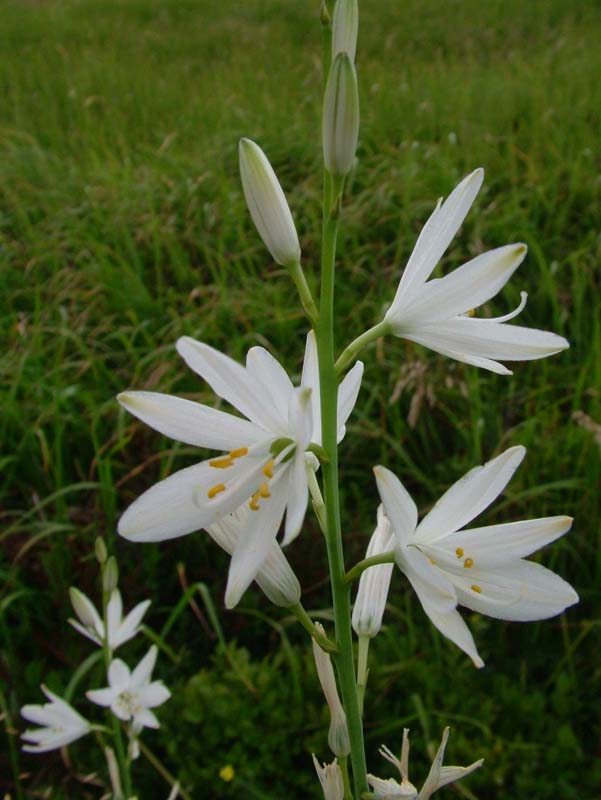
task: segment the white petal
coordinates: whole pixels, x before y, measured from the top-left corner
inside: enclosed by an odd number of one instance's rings
[[[422,324],[451,318],[476,308],[497,294],[526,256],[527,246],[521,243],[504,246],[482,254],[458,268],[444,278],[428,282],[403,315],[404,324]]]
[[[484,759],[479,759],[479,760],[466,767],[454,766],[443,766],[440,770],[438,784],[437,788],[441,788],[466,776],[482,766]]]
[[[312,389],[311,404],[314,432],[313,430],[312,440],[321,445],[321,416],[319,370],[318,358],[315,334],[313,330],[310,330],[307,336],[301,380],[301,386]]]
[[[288,429],[296,444],[297,448],[304,451],[310,443],[313,432],[314,425],[312,415],[312,407],[311,403],[312,391],[309,387],[301,387],[293,389],[289,397],[288,412]]]
[[[103,632],[103,624],[96,608],[89,598],[75,587],[71,587],[69,591],[72,606],[79,620],[86,628],[90,628],[97,632]]]
[[[38,725],[46,726],[52,724],[52,719],[48,712],[48,705],[29,704],[22,707],[20,712],[22,717],[28,721]]]
[[[118,695],[117,691],[111,688],[102,688],[104,689],[90,690],[86,692],[86,697],[94,703],[104,707],[110,707],[116,699]]]
[[[478,567],[489,568],[515,561],[529,555],[544,546],[554,541],[568,531],[573,521],[571,517],[558,516],[483,527],[460,531],[424,547],[424,552],[442,566],[453,568],[457,566],[458,559],[456,555],[457,547],[466,555],[473,558]]]
[[[288,499],[284,537],[282,543],[285,546],[291,543],[300,532],[305,516],[308,500],[308,486],[305,461],[305,453],[297,449],[294,456],[293,463],[288,471]]]
[[[455,608],[444,612],[440,611],[438,605],[433,602],[432,593],[420,580],[413,578],[411,582],[426,613],[434,625],[442,634],[453,642],[471,658],[476,667],[481,668],[484,664],[477,651],[472,635],[467,626]]]
[[[278,417],[272,413],[270,400],[264,396],[262,384],[254,380],[252,374],[234,360],[203,343],[188,337],[181,337],[176,344],[178,352],[190,368],[206,380],[216,394],[229,402],[253,422],[268,431],[278,431]]]
[[[152,708],[160,706],[170,698],[171,694],[167,687],[160,681],[155,681],[141,688],[138,692],[138,694],[144,706],[148,708]]]
[[[287,470],[283,469],[275,475],[270,484],[271,497],[259,499],[259,510],[252,513],[249,517],[247,526],[242,531],[231,560],[225,596],[225,606],[233,609],[255,577],[271,548],[280,526],[287,500],[286,487]],[[281,483],[276,479],[280,476]]]
[[[151,603],[149,599],[135,606],[124,619],[116,635],[114,648],[133,638],[137,633],[142,619]]]
[[[222,450],[229,450],[244,446],[251,446],[265,437],[265,432],[248,421],[218,410],[181,398],[159,393],[138,391],[120,393],[117,398],[123,407],[154,429],[166,436],[175,440],[196,446]]]
[[[545,619],[557,615],[578,601],[578,596],[570,584],[550,570],[534,562],[522,560],[492,570],[478,569],[478,563],[469,571],[469,575],[452,576],[457,590],[459,603],[475,611],[503,620],[526,621]],[[474,590],[472,586],[477,586],[479,591]]]
[[[278,416],[282,435],[286,434],[286,423],[288,415],[288,404],[290,395],[294,388],[288,375],[279,362],[265,349],[259,346],[251,348],[248,352],[246,362],[246,370],[252,374],[254,379],[261,383],[263,387],[263,395],[266,401],[274,405]]]
[[[570,346],[566,339],[554,333],[472,317],[457,317],[453,319],[422,326],[404,335],[410,339],[440,352],[444,349],[473,358],[497,359],[513,361],[533,360],[552,355]]]
[[[358,361],[344,378],[340,384],[338,391],[337,409],[338,443],[344,438],[345,432],[345,425],[355,406],[360,388],[364,369],[364,362]]]
[[[396,295],[386,317],[391,319],[403,308],[407,306],[411,299],[427,280],[462,224],[482,184],[484,173],[482,169],[477,169],[461,181],[448,198],[442,205],[438,205],[423,228],[402,276]]]
[[[153,670],[155,665],[158,653],[158,648],[153,644],[131,674],[131,684],[135,687],[139,687],[144,685],[149,682]]]
[[[430,796],[435,792],[439,785],[439,781],[444,755],[449,734],[449,727],[445,727],[441,742],[432,763],[426,780],[419,794],[418,800],[429,800]]]
[[[461,362],[481,368],[486,369],[497,374],[504,375],[512,375],[512,371],[499,362],[453,349],[447,346],[447,339],[433,328],[426,333],[425,328],[401,334],[403,337],[426,347],[446,356]]]
[[[130,683],[130,671],[126,664],[120,659],[115,659],[109,664],[108,675],[108,679],[111,690],[118,692],[128,688]]]
[[[418,582],[421,590],[428,593],[430,606],[435,608],[441,613],[445,613],[455,608],[457,603],[457,595],[453,584],[445,572],[431,563],[428,558],[415,547],[405,547],[396,549],[395,558],[397,565],[407,576],[412,583]]]
[[[139,542],[160,541],[188,534],[216,521],[224,515],[231,512],[241,505],[257,488],[256,484],[266,460],[263,456],[258,460],[249,455],[236,460],[233,466],[227,469],[212,468],[208,460],[179,471],[155,485],[133,502],[121,517],[118,526],[119,533],[127,539]],[[207,495],[211,488],[222,483],[227,489],[211,498]],[[263,455],[268,453],[266,445]]]
[[[384,467],[378,465],[374,470],[378,488],[387,516],[393,528],[399,546],[405,546],[410,540],[414,533],[417,521],[417,510],[414,502],[398,478],[391,471]]]
[[[113,647],[117,645],[113,644],[122,620],[122,613],[123,609],[122,600],[119,590],[115,589],[111,593],[109,601],[107,605],[107,624],[109,645]]]
[[[154,729],[158,729],[160,727],[159,722],[155,714],[148,709],[142,709],[134,715],[134,721],[137,727],[146,727]]]
[[[458,530],[467,524],[491,504],[504,489],[525,456],[526,450],[522,445],[510,448],[484,465],[472,469],[449,489],[420,523],[415,533],[414,542],[427,544]]]
[[[102,638],[97,635],[94,631],[92,631],[77,621],[69,618],[68,622],[81,634],[96,644],[102,645]]]

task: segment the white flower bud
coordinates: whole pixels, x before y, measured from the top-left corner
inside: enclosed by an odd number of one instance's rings
[[[325,166],[331,174],[338,176],[346,176],[352,167],[357,145],[359,125],[359,99],[356,72],[348,54],[343,52],[337,55],[330,70],[324,98],[323,125],[323,146]]]
[[[284,194],[273,169],[260,147],[251,140],[244,138],[239,142],[239,157],[240,171],[243,189],[249,211],[260,236],[276,262],[283,266],[291,266],[299,263],[301,254],[299,242],[292,216]]]
[[[346,52],[350,58],[351,62],[355,61],[356,48],[358,31],[358,4],[357,0],[337,0],[333,13],[332,32],[332,60],[341,52]]]
[[[100,564],[104,564],[106,560],[108,555],[106,545],[104,541],[101,537],[97,537],[95,541],[95,554],[97,559]]]
[[[69,590],[70,599],[74,611],[81,623],[86,627],[94,629],[100,620],[98,613],[89,598],[76,588],[72,586]]]
[[[330,765],[324,763],[321,767],[314,754],[313,757],[313,762],[323,790],[324,800],[344,800],[344,786],[342,773],[336,758]]]
[[[353,609],[352,626],[358,636],[375,637],[380,630],[394,564],[390,563],[373,566],[364,571],[360,578],[359,587]],[[365,558],[379,555],[394,548],[394,533],[381,504],[377,511],[377,526],[370,540]]]
[[[329,654],[322,650],[314,638],[312,642],[314,656],[318,677],[328,705],[331,719],[328,737],[329,746],[336,756],[341,757],[347,756],[350,752],[350,744],[345,713],[339,698],[333,668]],[[315,627],[325,636],[325,631],[321,623],[315,623]]]
[[[295,605],[300,601],[301,593],[301,587],[281,548],[275,541],[255,578],[260,587],[271,602],[276,605],[288,608]],[[215,542],[231,556],[238,541],[241,528],[249,512],[245,506],[237,511],[225,517],[218,522],[207,526],[206,530]],[[226,596],[226,607],[230,607]]]
[[[115,556],[110,556],[107,561],[103,571],[103,590],[108,593],[112,593],[118,584],[118,565]]]

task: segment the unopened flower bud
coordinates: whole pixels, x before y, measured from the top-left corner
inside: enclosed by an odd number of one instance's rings
[[[333,13],[332,34],[332,60],[341,52],[346,52],[353,63],[355,58],[358,30],[358,4],[357,0],[337,0]]]
[[[336,758],[330,765],[324,763],[321,767],[314,754],[313,757],[313,762],[323,790],[324,800],[344,800],[344,786],[342,773]]]
[[[333,753],[339,757],[346,757],[350,752],[350,743],[346,718],[338,693],[333,668],[329,654],[322,650],[314,638],[312,642],[314,656],[318,677],[327,702],[331,718],[328,736],[328,743]],[[315,623],[315,627],[325,636],[325,631],[321,623]]]
[[[105,563],[108,555],[106,545],[104,541],[101,537],[97,537],[95,541],[95,553],[97,560],[101,565]]]
[[[110,594],[118,586],[118,565],[115,556],[110,556],[107,561],[103,571],[103,590]]]
[[[70,587],[69,592],[71,603],[75,614],[83,625],[90,628],[94,628],[99,618],[96,610],[90,599],[75,587]]]
[[[276,605],[287,608],[298,604],[301,596],[301,587],[281,548],[278,543],[274,542],[255,579],[269,600]],[[206,530],[214,541],[231,556],[234,552],[244,521],[250,512],[244,507],[225,517],[218,522],[207,526]],[[236,592],[229,592],[226,596],[226,607],[231,608],[235,606],[239,599]]]
[[[251,140],[244,138],[239,142],[239,155],[240,171],[243,189],[249,211],[260,236],[276,262],[283,266],[293,266],[300,262],[301,251],[298,238],[292,216],[284,194],[273,169],[260,147]]]
[[[358,636],[375,637],[380,630],[394,565],[394,563],[376,565],[367,569],[362,573],[356,598],[353,609],[352,626]],[[366,554],[366,558],[382,554],[394,548],[394,533],[381,504],[377,512],[377,526],[370,540]]]
[[[359,99],[356,72],[349,55],[345,52],[341,52],[336,57],[330,70],[324,98],[323,125],[323,146],[325,166],[330,173],[340,177],[348,174],[352,168],[357,145],[359,125]]]

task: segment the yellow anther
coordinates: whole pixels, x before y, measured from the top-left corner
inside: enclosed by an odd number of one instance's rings
[[[210,499],[214,498],[218,493],[225,491],[226,487],[224,483],[220,483],[215,485],[208,490],[207,494]]]
[[[264,473],[266,477],[271,479],[273,476],[273,470],[274,462],[275,461],[271,460],[263,467],[263,473]]]
[[[256,492],[255,492],[249,502],[249,506],[251,510],[255,511],[259,511],[259,506],[258,502],[261,495],[261,491],[260,490]]]
[[[436,563],[435,559],[429,558],[429,562],[433,565],[437,564]]]
[[[470,557],[469,557],[464,560],[464,568],[472,568],[474,565],[474,560]]]
[[[266,482],[261,485],[261,486],[259,490],[259,493],[262,498],[267,498],[271,496],[271,494],[269,491],[268,483]]]
[[[209,466],[220,469],[224,469],[232,466],[234,463],[230,456],[226,456],[209,461]]]
[[[246,456],[248,453],[248,448],[246,447],[241,447],[230,451],[229,456],[233,459],[240,458],[238,457]]]
[[[471,585],[471,589],[475,592],[477,593],[481,593],[482,591],[481,587],[477,585]]]
[[[225,782],[231,782],[235,776],[235,772],[233,767],[228,764],[221,768],[219,772],[219,777]]]
[[[464,554],[464,552],[463,548],[459,547],[457,547],[455,552],[456,552],[457,559],[458,558],[462,558]]]
[[[475,309],[471,309],[466,312],[466,313],[468,317],[474,317],[476,312]]]

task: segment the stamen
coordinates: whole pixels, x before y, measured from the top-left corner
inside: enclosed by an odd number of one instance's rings
[[[275,461],[271,460],[263,467],[263,472],[266,477],[270,479],[273,478],[273,470],[274,462]]]
[[[255,492],[249,502],[249,508],[254,511],[258,511],[260,507],[259,508],[258,502],[260,495],[260,490],[256,492]]]
[[[269,491],[268,483],[266,482],[261,485],[259,492],[260,497],[265,498],[271,497],[271,493]]]
[[[505,315],[499,317],[487,318],[486,322],[487,321],[499,323],[507,322],[508,321],[519,315],[524,308],[526,304],[528,295],[524,290],[520,294],[521,299],[519,304],[515,310]]]
[[[455,552],[456,552],[457,559],[458,558],[462,558],[464,554],[464,552],[463,548],[459,547],[457,547]]]
[[[248,455],[248,447],[240,447],[230,451],[229,456],[233,459]]]
[[[209,461],[209,466],[220,469],[224,469],[232,466],[234,463],[230,455]]]
[[[207,494],[209,499],[213,499],[218,493],[225,491],[226,487],[224,483],[220,483],[215,485],[208,490]]]
[[[477,585],[471,585],[471,589],[475,592],[477,593],[481,593],[482,591],[481,587]]]
[[[468,569],[473,567],[474,565],[474,561],[471,557],[467,557],[464,561],[463,567]]]
[[[429,562],[433,565],[437,564],[436,563],[435,559],[429,558]]]
[[[464,313],[468,317],[474,317],[476,312],[475,309],[471,309]]]

